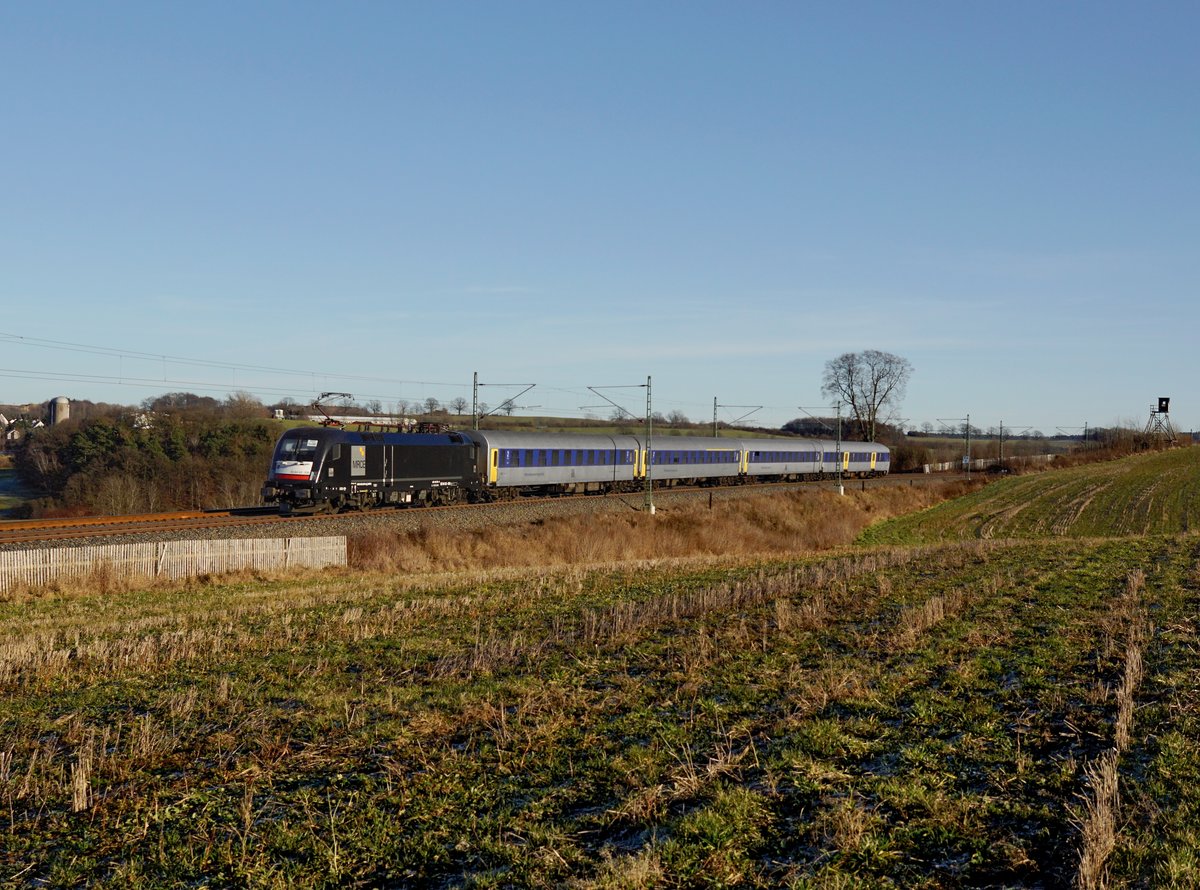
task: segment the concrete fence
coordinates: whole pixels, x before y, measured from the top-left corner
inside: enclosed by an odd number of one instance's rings
[[[22,584],[35,587],[71,578],[84,577],[97,571],[110,571],[121,577],[167,578],[174,579],[252,569],[266,570],[305,567],[346,566],[346,537],[338,536],[223,540],[202,540],[24,550],[0,551],[0,591]]]

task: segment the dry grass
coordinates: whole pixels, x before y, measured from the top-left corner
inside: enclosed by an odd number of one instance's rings
[[[1136,569],[1127,576],[1124,593],[1118,602],[1120,617],[1127,625],[1126,644],[1121,681],[1116,690],[1117,708],[1113,726],[1113,746],[1084,769],[1090,790],[1083,801],[1083,812],[1076,820],[1081,834],[1080,863],[1076,885],[1081,890],[1104,890],[1109,884],[1106,864],[1116,846],[1120,806],[1119,765],[1121,757],[1130,746],[1137,691],[1144,674],[1143,646],[1153,633],[1144,607],[1145,577],[1143,570]]]
[[[405,533],[378,531],[350,537],[348,557],[352,569],[379,572],[420,572],[531,566],[592,565],[603,563],[712,556],[755,557],[825,551],[850,544],[869,524],[929,506],[955,495],[958,490],[894,486],[838,495],[828,492],[796,492],[769,494],[723,501],[715,511],[695,504],[657,512],[654,516],[641,513],[572,517],[463,533],[431,529]]]

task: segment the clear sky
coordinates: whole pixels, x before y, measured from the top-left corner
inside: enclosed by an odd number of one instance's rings
[[[73,2],[0,4],[0,404],[68,397],[131,404],[170,391],[308,401],[321,390],[351,391],[359,401],[469,397],[475,371],[491,405],[519,391],[499,384],[536,383],[522,413],[608,416],[588,387],[653,385],[653,410],[711,420],[714,399],[774,426],[820,405],[823,364],[842,352],[876,348],[906,357],[916,369],[899,413],[911,424],[970,415],[973,424],[1056,429],[1146,421],[1157,396],[1170,396],[1177,428],[1200,428],[1196,346],[1200,333],[1200,4],[1193,2],[560,2]],[[644,389],[603,390],[636,414],[645,412]]]

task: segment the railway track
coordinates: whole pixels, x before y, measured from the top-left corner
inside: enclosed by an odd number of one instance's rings
[[[203,511],[188,511],[120,516],[57,518],[49,519],[0,521],[0,545],[8,545],[56,540],[207,529],[239,524],[255,524],[281,521],[277,511],[256,510],[250,508],[239,510]]]
[[[228,510],[188,511],[119,516],[62,518],[29,520],[0,520],[0,546],[33,545],[56,541],[141,535],[167,536],[197,530],[216,530],[279,524],[296,526],[298,534],[305,524],[362,518],[385,520],[389,517],[411,520],[466,511],[482,518],[490,513],[494,517],[514,508],[533,508],[562,504],[584,504],[594,499],[606,501],[611,507],[616,501],[633,511],[643,509],[644,496],[641,492],[600,496],[571,496],[504,500],[488,503],[359,512],[280,515],[274,507],[251,507]],[[681,486],[655,490],[654,497],[659,504],[669,501],[671,495],[708,495],[711,503],[712,494],[767,493],[774,485],[765,484],[694,489]],[[897,484],[926,484],[948,481],[955,477],[937,476],[902,477],[891,475],[869,480],[846,480],[845,490]],[[779,487],[830,488],[835,483],[825,482],[775,483]]]

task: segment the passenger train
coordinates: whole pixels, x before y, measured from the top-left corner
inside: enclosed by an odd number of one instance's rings
[[[647,451],[644,437],[632,435],[595,435],[474,430],[442,433],[371,432],[332,427],[305,427],[286,431],[276,445],[268,478],[261,492],[265,503],[276,503],[282,513],[487,501],[531,495],[595,494],[644,490],[648,477],[653,486],[742,484],[746,482],[814,480],[836,476],[840,460],[842,476],[866,477],[886,474],[890,466],[890,449],[877,443],[845,442],[840,451],[833,440],[729,438],[678,436],[655,437]]]

